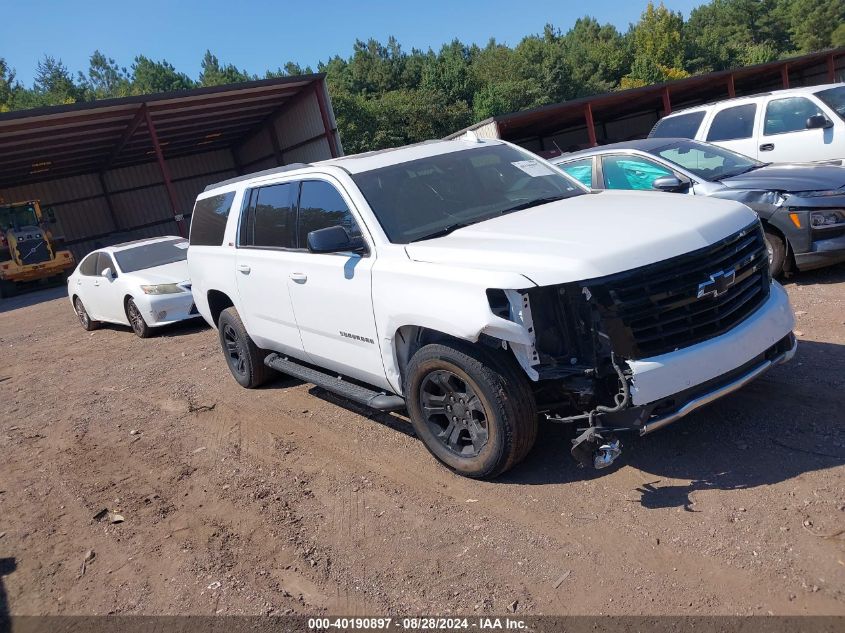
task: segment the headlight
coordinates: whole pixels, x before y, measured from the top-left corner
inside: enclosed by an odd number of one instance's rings
[[[141,288],[145,294],[154,295],[171,294],[185,292],[187,291],[178,284],[174,283],[169,284],[149,285],[142,285]]]
[[[820,229],[834,227],[845,223],[845,210],[835,209],[811,212],[809,217],[811,228]]]

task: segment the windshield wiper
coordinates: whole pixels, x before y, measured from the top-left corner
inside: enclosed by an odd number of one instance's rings
[[[733,172],[728,172],[719,176],[717,180],[720,180],[733,177],[747,173],[765,166],[767,164],[763,164],[759,165],[752,165],[738,170]]]
[[[513,212],[522,210],[567,198],[568,196],[559,195],[561,196],[553,196],[535,199],[521,203],[512,207],[507,208],[500,212],[502,215]]]
[[[464,228],[471,225],[468,223],[453,223],[442,228],[434,232],[412,240],[411,243],[441,237],[449,234],[459,229]]]

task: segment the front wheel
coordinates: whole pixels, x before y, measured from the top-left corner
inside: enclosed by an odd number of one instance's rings
[[[126,306],[126,314],[133,331],[139,338],[149,338],[152,334],[152,329],[145,321],[141,312],[132,298],[128,298]]]
[[[218,321],[218,330],[222,349],[229,369],[236,381],[245,388],[256,388],[267,382],[272,375],[272,370],[263,363],[266,352],[257,347],[248,334],[238,313],[234,307],[230,307],[222,311]]]
[[[786,259],[786,246],[783,239],[778,235],[771,231],[766,230],[764,234],[764,238],[770,265],[770,271],[773,278],[779,277],[783,272]]]
[[[75,297],[73,303],[76,314],[83,328],[87,331],[91,331],[96,329],[100,326],[100,322],[91,319],[82,301],[79,297]]]
[[[405,393],[409,414],[417,435],[436,458],[455,472],[471,478],[492,478],[506,471],[526,457],[536,440],[538,425],[535,402],[525,377],[510,359],[497,352],[489,352],[466,343],[456,342],[450,345],[430,344],[417,351],[411,359],[406,372]]]

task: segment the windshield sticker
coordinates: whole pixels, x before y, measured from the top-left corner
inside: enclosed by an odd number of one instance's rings
[[[189,242],[185,241],[186,242],[181,242],[174,244],[174,246],[183,250],[188,248],[189,244]]]
[[[552,169],[542,164],[535,160],[525,160],[521,161],[511,162],[512,165],[532,177],[537,177],[553,175],[556,173]]]

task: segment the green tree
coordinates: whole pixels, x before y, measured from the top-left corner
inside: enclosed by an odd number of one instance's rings
[[[833,45],[833,33],[842,27],[845,22],[845,0],[780,0],[780,12],[788,26],[796,50],[801,53],[805,53],[826,48]]]
[[[239,69],[231,64],[222,65],[217,57],[207,50],[201,63],[201,72],[199,78],[199,85],[204,86],[216,86],[244,82],[256,79],[256,77],[246,72]]]
[[[20,101],[18,105],[22,107],[33,107],[74,103],[84,98],[84,91],[76,85],[67,68],[60,59],[45,55],[43,59],[38,62],[32,91],[24,91],[20,93]]]
[[[0,112],[6,112],[15,109],[15,105],[14,100],[16,92],[20,90],[20,86],[17,82],[15,76],[15,71],[9,67],[5,59],[0,57]]]
[[[632,49],[632,60],[631,71],[623,80],[621,84],[624,89],[682,77],[686,74],[683,69],[685,53],[683,39],[683,19],[681,14],[670,11],[662,3],[655,7],[653,3],[649,2],[638,23],[630,29],[628,39]]]
[[[580,97],[609,91],[616,87],[624,74],[628,71],[625,46],[622,35],[612,24],[602,25],[591,16],[578,19],[573,27],[562,37],[562,44],[572,86],[572,97]]]
[[[108,58],[97,49],[89,58],[89,68],[87,74],[79,73],[78,80],[87,100],[126,96],[131,94],[131,84],[129,74],[125,68],[118,67],[114,59]]]
[[[132,94],[146,94],[184,90],[196,87],[196,83],[185,74],[177,71],[171,64],[164,60],[160,61],[154,61],[140,54],[135,59],[132,68]]]

